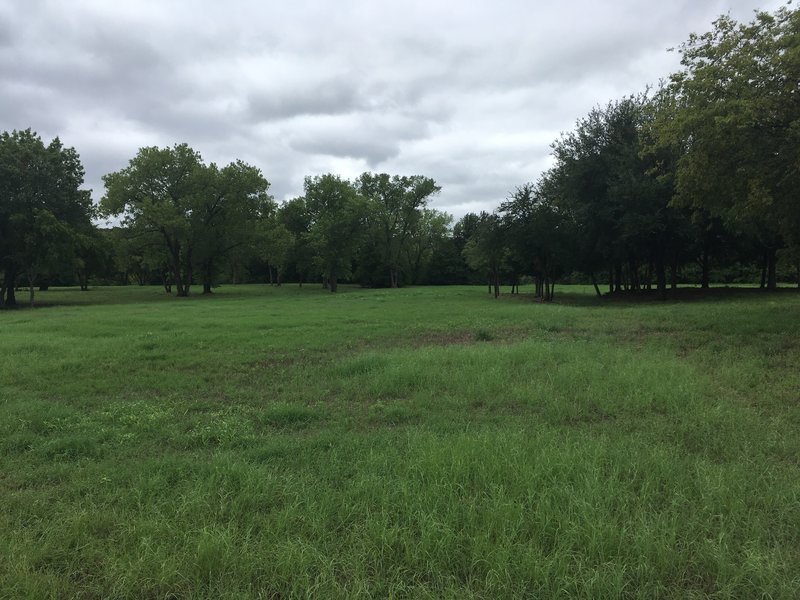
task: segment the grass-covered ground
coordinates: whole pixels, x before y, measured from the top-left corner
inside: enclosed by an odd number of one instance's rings
[[[752,289],[675,302],[596,300],[589,289],[557,290],[556,303],[543,306],[525,295],[494,300],[481,288],[346,289],[334,296],[317,287],[228,286],[209,297],[168,298],[156,288],[98,288],[88,292],[60,290],[36,294],[41,308],[0,312],[0,598],[359,598],[661,597],[798,598],[800,590],[800,293],[788,290],[768,295]]]

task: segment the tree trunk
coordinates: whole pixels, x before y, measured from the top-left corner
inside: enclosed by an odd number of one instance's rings
[[[777,290],[777,278],[776,274],[777,260],[777,254],[776,249],[769,249],[767,252],[767,266],[768,270],[767,277],[767,290]]]
[[[181,275],[179,271],[175,278],[176,296],[179,297],[188,297],[188,286]]]
[[[180,261],[180,253],[178,248],[173,248],[171,251],[171,268],[177,297],[184,297],[188,295],[188,291],[186,288],[182,275]]]
[[[172,283],[170,277],[170,271],[167,269],[161,269],[161,276],[162,284],[167,294],[172,294]],[[139,285],[144,285],[143,279]]]
[[[762,258],[762,264],[760,284],[760,288],[763,289],[766,287],[767,275],[767,266],[768,260],[766,252],[765,252]]]
[[[334,293],[337,291],[338,287],[337,276],[335,273],[331,273],[328,278],[328,286],[331,292]]]
[[[212,294],[213,276],[214,269],[213,262],[213,258],[203,262],[202,268],[203,284],[203,294]]]
[[[641,288],[639,278],[639,266],[632,258],[629,262],[629,269],[628,267],[630,282],[630,291],[639,291]]]
[[[17,273],[12,269],[6,269],[4,278],[5,292],[5,306],[9,307],[13,307],[17,305],[15,294],[15,289]]]
[[[678,267],[677,260],[673,260],[671,267],[671,289],[677,289],[677,281]]]
[[[32,309],[34,306],[34,298],[35,290],[34,290],[36,275],[33,271],[29,270],[27,274],[29,291],[29,305]]]
[[[615,281],[614,284],[614,292],[622,292],[622,282],[623,278],[622,265],[617,263],[614,268],[614,277]]]
[[[710,285],[710,253],[707,245],[704,245],[701,258],[701,288],[708,289]]]
[[[658,258],[655,266],[658,292],[661,299],[666,299],[667,295],[666,278],[666,274],[664,262],[662,258]]]
[[[495,273],[493,278],[494,280],[494,286],[493,284],[494,292],[494,298],[498,298],[500,294],[500,281],[499,274]]]
[[[590,274],[591,280],[596,294],[598,298],[602,297],[595,275],[594,271],[591,271]]]
[[[191,254],[187,259],[188,265],[186,271],[186,279],[184,285],[184,292],[185,290],[184,296],[187,297],[189,296],[189,291],[193,281],[193,270],[191,264]]]
[[[398,273],[397,269],[393,268],[390,268],[390,284],[391,288],[398,288]]]

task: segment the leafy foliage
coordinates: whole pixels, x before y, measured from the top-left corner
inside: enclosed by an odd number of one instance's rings
[[[57,137],[46,146],[36,133],[27,130],[0,133],[0,267],[3,277],[0,293],[0,305],[16,305],[14,289],[19,279],[24,276],[30,289],[30,304],[34,301],[34,285],[56,271],[72,269],[81,237],[90,234],[92,227],[91,219],[94,213],[89,191],[81,189],[84,172],[77,152],[72,148],[65,148]]]
[[[123,215],[125,224],[143,235],[154,234],[161,239],[178,296],[188,296],[195,269],[200,268],[206,293],[210,291],[216,268],[229,252],[253,237],[257,230],[256,222],[275,208],[267,192],[269,184],[258,169],[238,160],[221,169],[214,164],[205,167],[199,154],[183,143],[170,148],[143,147],[124,170],[105,175],[106,193],[100,205],[106,215]]]

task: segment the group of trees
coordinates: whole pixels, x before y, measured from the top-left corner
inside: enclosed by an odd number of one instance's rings
[[[465,250],[472,266],[483,269],[496,290],[502,272],[513,285],[523,273],[534,277],[542,299],[552,298],[552,282],[563,273],[578,271],[588,276],[600,296],[599,276],[607,280],[609,293],[656,287],[662,295],[677,284],[680,269],[690,264],[699,266],[701,287],[709,287],[711,267],[747,263],[761,266],[761,287],[775,289],[779,256],[793,268],[800,282],[800,11],[783,7],[774,14],[758,13],[752,23],[740,24],[725,16],[716,21],[712,32],[693,36],[680,47],[682,68],[655,92],[628,97],[593,110],[553,144],[555,164],[537,183],[521,186],[492,214],[472,215],[477,231]]]
[[[430,178],[366,173],[353,182],[332,174],[305,178],[303,195],[278,206],[267,193],[269,184],[256,168],[237,161],[221,169],[213,164],[205,167],[198,154],[183,144],[170,148],[144,148],[124,170],[105,176],[106,194],[101,203],[103,214],[122,216],[123,228],[114,232],[122,245],[121,257],[137,273],[158,269],[167,288],[174,284],[178,296],[187,296],[193,277],[202,282],[205,294],[221,279],[236,280],[236,271],[253,262],[265,267],[270,281],[279,285],[289,269],[300,284],[305,279],[321,277],[326,286],[335,293],[340,279],[383,273],[392,287],[400,285],[404,276],[408,278],[424,259],[426,239],[438,216],[439,234],[445,236],[448,219],[426,207],[429,198],[440,190]]]
[[[249,244],[258,237],[260,224],[274,212],[275,204],[267,192],[269,184],[257,168],[238,161],[221,168],[215,164],[205,165],[199,154],[184,144],[168,148],[142,148],[125,169],[104,176],[106,192],[99,207],[104,215],[121,216],[124,229],[115,233],[125,245],[119,258],[130,261],[125,265],[141,273],[155,268],[169,292],[174,284],[177,296],[187,296],[195,278],[202,282],[204,291],[210,292],[218,269],[222,264],[236,256],[237,250]]]
[[[466,278],[466,267],[459,260],[450,235],[451,216],[426,206],[440,188],[428,177],[365,173],[352,182],[332,174],[310,177],[304,181],[304,194],[279,206],[268,193],[269,183],[257,168],[237,160],[223,167],[205,163],[197,152],[185,144],[165,148],[143,147],[124,169],[104,176],[105,193],[98,207],[92,204],[89,192],[81,189],[84,174],[76,150],[63,147],[57,138],[48,147],[30,130],[2,134],[0,141],[0,182],[3,186],[0,207],[0,262],[3,305],[15,305],[17,286],[27,285],[32,303],[35,287],[46,288],[51,283],[78,283],[87,290],[89,275],[109,283],[162,284],[167,292],[186,297],[195,282],[208,294],[219,281],[268,281],[280,285],[287,274],[296,281],[320,280],[333,292],[342,278],[373,286],[428,282],[437,256],[444,255],[452,262],[438,271],[462,269],[461,280]],[[102,217],[114,217],[120,224],[107,230],[92,223]],[[448,282],[448,276],[440,274],[438,282]]]
[[[35,284],[45,284],[53,273],[65,270],[76,274],[83,285],[87,283],[84,277],[96,256],[100,242],[99,235],[92,222],[94,211],[89,192],[81,189],[84,173],[78,155],[73,148],[65,148],[57,137],[47,145],[35,133],[28,130],[0,133],[0,248],[0,306],[16,304],[15,288],[19,281],[25,281],[30,291],[30,302],[33,303]]]
[[[428,201],[440,189],[431,178],[420,176],[411,177],[383,174],[364,173],[352,183],[332,174],[306,178],[303,196],[289,201],[278,210],[277,221],[289,234],[284,237],[289,241],[288,252],[280,264],[285,267],[294,257],[294,269],[301,281],[305,274],[319,273],[331,291],[336,291],[339,279],[356,277],[367,283],[388,280],[388,285],[395,287],[414,278],[425,255],[425,247],[436,223],[440,223],[439,230],[432,233],[444,236],[450,218],[426,206]]]
[[[104,278],[143,284],[160,281],[168,292],[187,297],[193,282],[201,283],[206,294],[221,280],[252,279],[254,271],[279,285],[288,270],[302,284],[304,278],[322,279],[332,292],[341,278],[356,279],[369,285],[397,285],[420,280],[437,244],[447,239],[450,216],[426,207],[429,200],[440,188],[428,177],[365,173],[353,182],[331,174],[306,178],[303,195],[278,206],[268,194],[269,183],[256,167],[237,161],[223,167],[204,163],[200,155],[184,143],[166,148],[142,148],[125,169],[104,176],[106,192],[98,208],[92,205],[88,191],[82,190],[83,172],[75,150],[63,148],[57,138],[47,148],[31,130],[4,134],[0,142],[0,175],[3,187],[0,217],[0,231],[3,303],[15,304],[14,290],[19,283],[27,285],[33,294],[34,286],[75,276],[84,287],[90,270]],[[117,217],[121,226],[98,230],[91,219],[100,216]]]
[[[779,261],[794,268],[800,281],[800,14],[787,6],[773,13],[759,13],[746,25],[721,16],[709,33],[691,36],[680,48],[682,68],[657,89],[597,107],[553,143],[554,165],[535,182],[519,186],[493,213],[467,214],[454,225],[452,217],[427,205],[440,188],[428,177],[365,173],[351,182],[331,173],[305,178],[303,195],[279,205],[268,195],[269,183],[257,168],[237,160],[223,167],[204,163],[200,155],[185,144],[141,149],[125,169],[104,176],[105,194],[98,208],[82,188],[83,172],[77,153],[56,139],[46,146],[30,129],[0,135],[0,305],[14,305],[16,286],[27,285],[32,303],[34,287],[70,280],[86,289],[90,274],[110,282],[156,283],[184,297],[197,282],[207,294],[219,281],[321,281],[333,292],[344,278],[364,285],[397,287],[409,283],[488,283],[490,291],[499,296],[501,282],[510,283],[513,293],[525,277],[533,280],[538,297],[551,300],[556,280],[579,272],[601,295],[601,283],[611,293],[657,288],[662,295],[677,285],[682,271],[697,270],[700,285],[709,286],[712,269],[737,264],[760,266],[762,287],[775,288]],[[118,218],[120,226],[101,230],[92,223],[102,216]]]

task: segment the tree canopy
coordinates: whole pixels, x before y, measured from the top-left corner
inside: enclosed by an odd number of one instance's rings
[[[257,168],[238,161],[220,169],[214,164],[206,166],[198,153],[184,143],[169,148],[143,147],[125,169],[104,176],[106,193],[101,202],[101,208],[105,215],[122,215],[124,223],[135,236],[146,235],[160,239],[178,296],[188,296],[196,268],[200,270],[205,292],[210,292],[216,268],[229,251],[242,244],[254,234],[256,221],[272,212],[274,205],[267,193],[269,184]]]
[[[24,278],[30,289],[30,304],[34,302],[34,286],[56,271],[74,269],[80,246],[81,235],[88,235],[91,231],[94,212],[89,190],[82,190],[84,171],[77,153],[73,148],[65,147],[57,137],[46,145],[36,133],[29,130],[5,132],[0,135],[0,243],[0,269],[3,277],[0,289],[0,305],[16,305],[15,288],[20,278]]]

